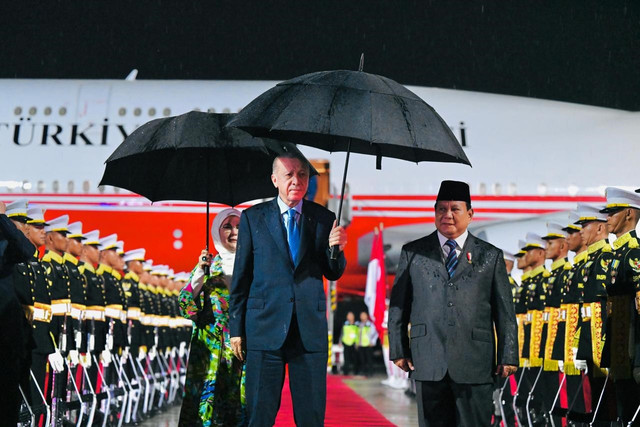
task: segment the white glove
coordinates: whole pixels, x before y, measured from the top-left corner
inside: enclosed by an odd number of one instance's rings
[[[79,362],[81,366],[85,368],[85,369],[91,367],[92,363],[91,359],[91,355],[88,353],[84,354],[80,354],[79,358]]]
[[[121,358],[121,362],[123,363],[127,361],[129,355],[129,351],[130,351],[128,346],[122,350]]]
[[[139,347],[138,358],[136,358],[140,361],[142,361],[145,359],[146,355],[146,348],[145,346],[141,346]]]
[[[185,355],[186,351],[186,344],[185,342],[181,342],[178,351],[179,357],[181,358]]]
[[[112,351],[113,349],[113,335],[109,334],[108,334],[106,338],[106,346],[109,351]]]
[[[62,372],[64,369],[64,359],[61,354],[57,349],[56,352],[52,353],[48,355],[48,359],[51,367],[56,373]]]
[[[102,363],[104,366],[108,366],[111,362],[112,361],[112,357],[110,351],[106,349],[102,351],[100,355],[100,359]]]
[[[79,354],[77,350],[70,350],[67,358],[71,367],[75,367],[79,362]]]
[[[558,364],[559,370],[560,372],[564,372],[564,363],[561,359],[559,362],[558,360]]]
[[[150,359],[151,360],[153,361],[157,355],[156,348],[155,346],[150,349],[152,350],[149,350],[148,355]]]
[[[80,348],[82,343],[82,332],[78,330],[77,332],[76,330],[74,337],[75,343],[77,348]]]
[[[588,369],[587,366],[587,362],[584,360],[582,360],[576,359],[574,362],[575,367],[581,371],[584,371],[586,375]]]

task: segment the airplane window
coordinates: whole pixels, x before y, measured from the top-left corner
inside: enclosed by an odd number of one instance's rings
[[[209,108],[208,111],[210,113],[216,113],[216,109],[214,108]]]
[[[223,113],[231,113],[231,112],[230,108],[224,108],[223,111]]]
[[[105,186],[98,186],[98,189],[101,194],[105,192]]]
[[[37,112],[37,108],[35,107],[31,107],[29,110],[29,114],[31,115],[35,115]]]
[[[113,187],[113,191],[116,195],[117,194],[120,192],[120,188],[118,187]]]
[[[14,110],[14,114],[17,115],[23,114],[22,113],[22,108],[20,107],[16,107]]]
[[[68,193],[73,193],[75,185],[74,186],[74,181],[68,181],[67,190],[68,188]]]
[[[47,116],[49,116],[50,115],[52,111],[51,107],[46,107],[44,110],[44,114]]]
[[[121,108],[118,110],[118,114],[121,116],[127,115],[126,114],[126,108]]]
[[[517,187],[515,183],[509,183],[507,191],[510,196],[516,195]]]
[[[486,184],[484,183],[480,183],[478,187],[478,193],[481,195],[485,195],[486,193]]]
[[[44,182],[45,181],[39,180],[37,183],[37,190],[39,193],[43,193],[45,190],[46,186]]]
[[[501,193],[501,187],[500,183],[494,183],[493,186],[493,193],[496,195],[500,195]]]
[[[23,191],[27,192],[25,191],[31,190],[32,186],[32,185],[29,181],[25,180],[24,182],[23,180],[22,187]]]
[[[141,114],[141,109],[139,108],[135,108],[134,111],[134,116],[140,116]]]
[[[59,115],[62,116],[66,115],[67,111],[66,107],[60,107],[59,111]]]
[[[156,109],[154,108],[149,108],[148,113],[148,115],[152,117],[156,115]]]
[[[59,189],[59,184],[58,180],[54,180],[52,183],[52,190],[54,193],[58,193]]]
[[[539,195],[546,195],[547,191],[547,185],[544,183],[540,183],[537,188],[537,191]]]
[[[90,182],[89,180],[85,180],[83,183],[83,192],[85,193],[89,193],[90,189]]]
[[[164,116],[169,116],[171,115],[171,111],[170,108],[164,108],[163,113]]]

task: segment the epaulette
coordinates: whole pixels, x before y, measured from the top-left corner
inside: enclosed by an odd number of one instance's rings
[[[632,238],[629,243],[629,248],[634,249],[636,249],[640,247],[640,245],[637,239],[638,238]]]
[[[139,289],[146,290],[144,291],[148,290],[148,288],[145,283],[140,282],[138,285]]]
[[[122,278],[121,274],[117,271],[114,269],[112,269],[111,273],[116,279],[117,280],[121,280]]]
[[[573,267],[571,263],[568,262],[564,264],[563,269],[567,271],[573,270],[572,269]]]
[[[85,264],[81,265],[78,268],[78,272],[79,270],[80,274],[84,274],[85,269],[85,265],[83,265]]]
[[[546,269],[543,273],[543,277],[547,278],[552,276],[552,274],[547,270]]]

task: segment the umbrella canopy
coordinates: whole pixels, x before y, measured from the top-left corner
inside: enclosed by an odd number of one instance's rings
[[[315,147],[331,152],[338,151],[349,151],[377,156],[379,166],[381,157],[391,157],[415,162],[426,161],[470,163],[456,138],[448,126],[435,110],[410,90],[388,78],[359,71],[338,70],[311,73],[281,83],[259,96],[249,104],[229,122],[229,126],[241,128],[256,136],[266,136]]]
[[[221,203],[232,206],[251,200],[276,196],[276,191],[270,179],[273,158],[279,154],[289,151],[299,152],[295,145],[287,142],[252,137],[242,130],[224,127],[234,114],[216,114],[200,112],[190,112],[179,116],[157,119],[144,124],[127,137],[107,160],[104,175],[99,185],[110,185],[130,190],[153,201],[168,200],[185,200]]]

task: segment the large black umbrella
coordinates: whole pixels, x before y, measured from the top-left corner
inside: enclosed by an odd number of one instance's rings
[[[153,120],[141,126],[128,136],[106,161],[106,167],[100,185],[110,185],[130,190],[153,201],[168,200],[186,200],[207,202],[207,220],[206,229],[208,250],[209,201],[234,206],[246,201],[276,196],[276,191],[270,179],[273,158],[279,154],[289,151],[300,152],[293,143],[254,137],[239,129],[224,127],[234,114],[216,114],[200,112],[190,112],[179,116]]]
[[[448,126],[433,108],[407,88],[388,78],[359,71],[338,70],[311,73],[280,83],[255,99],[231,120],[227,126],[240,128],[256,136],[280,139],[315,147],[331,152],[347,151],[338,216],[340,221],[350,152],[374,155],[377,159],[376,166],[380,170],[382,157],[391,157],[415,162],[426,161],[470,163],[456,138]]]

